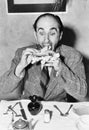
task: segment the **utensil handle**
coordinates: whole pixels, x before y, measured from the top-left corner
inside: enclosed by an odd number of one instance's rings
[[[24,109],[20,109],[22,116],[26,121],[27,119]]]
[[[20,109],[22,116],[26,121],[27,119],[26,114],[21,102],[19,102],[20,108],[22,109]]]

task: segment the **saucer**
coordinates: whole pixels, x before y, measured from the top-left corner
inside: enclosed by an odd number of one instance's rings
[[[79,130],[89,130],[89,115],[84,115],[80,117],[77,123],[77,126]]]

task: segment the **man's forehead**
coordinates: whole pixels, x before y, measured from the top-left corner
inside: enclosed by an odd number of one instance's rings
[[[49,29],[53,28],[51,29],[58,28],[58,24],[56,20],[54,18],[50,17],[43,17],[40,19],[39,20],[37,23],[37,29],[41,28],[45,29],[43,28],[49,28]]]

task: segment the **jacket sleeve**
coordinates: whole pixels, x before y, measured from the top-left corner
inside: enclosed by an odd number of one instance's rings
[[[80,53],[74,49],[70,47],[66,48],[66,46],[62,46],[62,48],[60,50],[61,55],[64,57],[64,62],[62,63],[62,67],[61,76],[63,80],[65,83],[64,88],[67,93],[76,99],[80,101],[86,100],[85,99],[87,92],[87,86],[85,72],[84,66],[82,61],[82,57]]]
[[[0,100],[5,100],[3,99],[7,100],[16,99],[20,98],[22,89],[23,81],[23,79],[21,79],[15,76],[14,71],[15,73],[15,69],[20,60],[19,54],[20,56],[21,54],[21,53],[20,49],[18,49],[15,54],[15,56],[11,63],[11,66],[9,70],[3,74],[0,78]]]

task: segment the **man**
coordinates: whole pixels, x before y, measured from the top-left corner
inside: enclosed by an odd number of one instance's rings
[[[81,54],[74,49],[65,45],[61,45],[60,41],[62,37],[63,33],[63,25],[59,17],[55,15],[48,13],[39,16],[36,20],[33,26],[34,28],[34,32],[37,43],[34,45],[28,47],[24,47],[17,50],[14,58],[11,65],[10,70],[9,70],[1,77],[0,84],[0,99],[14,99],[25,98],[29,98],[29,96],[35,95],[39,96],[45,100],[66,101],[67,101],[67,94],[68,94],[75,98],[76,100],[81,101],[85,98],[87,91],[87,87],[85,74],[84,67],[82,62],[82,58]]]

